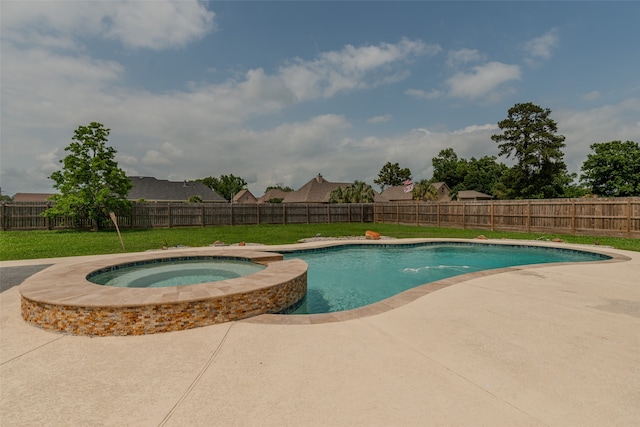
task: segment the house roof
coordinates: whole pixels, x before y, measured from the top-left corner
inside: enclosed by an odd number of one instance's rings
[[[397,202],[408,201],[413,201],[412,191],[406,192],[404,190],[406,186],[402,185],[400,186],[395,186],[387,187],[380,195],[383,201]],[[438,191],[438,200],[446,199],[448,197],[450,190],[446,183],[442,182],[438,182],[430,184]]]
[[[493,196],[480,192],[473,190],[463,190],[458,192],[457,197],[458,200],[489,200],[493,199]]]
[[[181,202],[187,202],[191,196],[200,196],[203,202],[228,202],[224,198],[208,187],[200,182],[188,181],[179,182],[164,180],[159,180],[153,177],[144,177],[136,176],[129,177],[133,186],[126,197],[130,200],[162,201]]]
[[[40,202],[47,201],[54,194],[48,193],[16,193],[13,198],[13,202]]]
[[[292,192],[286,192],[282,190],[278,189],[271,189],[258,199],[257,203],[269,203],[269,200],[276,199],[284,199],[286,195],[290,194]]]
[[[350,183],[335,183],[326,181],[320,173],[296,191],[286,193],[282,203],[328,203],[330,194],[335,188],[353,185]]]
[[[258,199],[247,189],[244,189],[240,191],[232,198],[232,203],[243,204],[253,204],[257,203]]]
[[[402,186],[393,186],[385,188],[380,195],[384,201],[409,201],[413,200],[412,196],[412,192],[404,192],[405,186],[401,185]]]

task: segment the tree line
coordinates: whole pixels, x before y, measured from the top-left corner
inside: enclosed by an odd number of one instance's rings
[[[388,162],[383,166],[374,182],[382,190],[390,186],[407,185],[415,200],[432,200],[438,198],[433,182],[446,182],[454,195],[463,190],[473,190],[488,194],[500,199],[517,199],[579,197],[589,194],[608,197],[640,196],[640,145],[633,141],[614,141],[592,144],[590,153],[582,166],[580,180],[576,183],[577,175],[569,173],[564,158],[565,136],[559,135],[556,122],[550,117],[552,110],[530,103],[519,103],[509,109],[507,118],[498,123],[501,132],[490,136],[498,145],[498,155],[514,159],[514,164],[511,168],[497,161],[497,156],[466,159],[459,157],[452,148],[445,149],[432,159],[433,178],[413,182],[411,171],[395,163]],[[64,150],[69,153],[60,161],[62,168],[49,176],[54,182],[53,186],[59,193],[51,197],[56,204],[44,213],[48,217],[64,216],[78,224],[89,218],[98,227],[109,218],[111,212],[126,214],[132,206],[126,196],[133,185],[115,160],[116,150],[107,145],[110,130],[97,122],[92,122],[87,126],[80,126],[74,133],[71,144]],[[330,203],[361,203],[372,202],[375,193],[369,184],[356,180],[351,186],[337,188],[330,194]],[[240,191],[247,188],[246,180],[233,174],[197,179],[229,201]],[[292,191],[290,187],[278,184],[266,188],[265,193],[272,189]]]

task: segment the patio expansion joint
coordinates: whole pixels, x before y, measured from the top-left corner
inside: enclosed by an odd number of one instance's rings
[[[3,366],[15,360],[19,359],[28,354],[40,349],[53,343],[65,337],[67,335],[61,335],[39,346],[30,349],[30,350],[20,354],[12,358],[1,363],[0,362],[0,366]]]
[[[228,326],[223,337],[205,364],[185,391],[176,402],[158,425],[158,427],[163,427],[170,420],[173,414],[180,405],[189,395],[209,368],[222,348],[235,322],[227,322]]]
[[[392,335],[389,333],[377,327],[366,318],[360,318],[359,320],[372,329],[386,337],[392,342],[397,345],[404,346],[421,357],[438,366],[467,383],[475,388],[519,412],[543,426],[549,426],[546,423],[515,405],[483,387],[475,382],[439,361],[434,359],[427,354],[414,347],[409,343]]]

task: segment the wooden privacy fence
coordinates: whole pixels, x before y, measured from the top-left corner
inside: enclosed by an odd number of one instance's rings
[[[602,235],[640,238],[640,198],[618,198],[614,199],[571,199],[432,202],[383,203],[367,204],[271,204],[181,203],[134,203],[130,215],[117,217],[121,229],[134,229],[226,225],[346,223],[352,222],[373,223],[389,223],[484,230],[531,232],[567,234]],[[46,203],[5,203],[0,206],[0,225],[2,230],[23,230],[68,228],[70,223],[63,218],[47,219],[41,215],[51,205]]]
[[[618,198],[614,199],[565,199],[519,200],[446,202],[380,203],[374,205],[375,222],[382,223],[412,224],[424,226],[432,226],[448,228],[464,228],[481,230],[531,232],[583,235],[602,235],[624,237],[640,237],[640,198]]]
[[[118,224],[121,229],[135,229],[230,225],[286,224],[348,223],[353,222],[373,222],[373,204],[237,204],[215,203],[141,203],[132,203],[131,214],[117,217]],[[43,212],[50,207],[51,203],[5,203],[0,208],[0,222],[2,230],[62,229],[71,227],[72,223],[65,218],[48,219],[42,216]],[[105,223],[105,227],[112,227],[111,223]],[[91,224],[87,223],[85,228],[90,228]]]

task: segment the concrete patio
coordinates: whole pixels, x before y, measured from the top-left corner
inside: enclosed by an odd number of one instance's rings
[[[377,426],[404,425],[463,426],[637,426],[640,422],[640,253],[600,248],[627,260],[583,264],[538,266],[485,275],[475,275],[387,311],[376,310],[348,320],[322,322],[308,315],[290,324],[281,316],[265,315],[250,319],[182,331],[140,336],[90,338],[52,333],[28,325],[20,316],[20,294],[15,284],[44,265],[68,262],[64,259],[0,262],[3,286],[0,296],[0,425],[5,426],[213,426]]]

